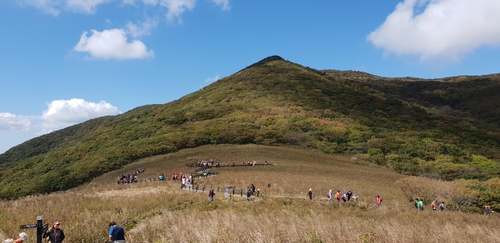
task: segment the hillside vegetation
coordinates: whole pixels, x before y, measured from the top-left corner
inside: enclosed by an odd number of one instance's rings
[[[43,216],[44,224],[59,220],[66,236],[65,242],[107,242],[108,225],[111,220],[126,228],[127,242],[165,243],[170,242],[361,242],[368,243],[401,242],[500,242],[500,230],[497,226],[499,216],[495,213],[491,215],[474,214],[456,211],[460,208],[474,210],[477,196],[470,186],[486,186],[500,188],[500,179],[491,179],[485,182],[473,180],[442,181],[399,174],[390,169],[355,159],[350,155],[325,154],[319,151],[295,146],[230,145],[208,145],[167,154],[145,158],[103,175],[82,186],[62,192],[0,201],[0,240],[19,234],[19,225],[36,222],[36,216]],[[254,160],[260,165],[266,160],[276,166],[225,166],[211,169],[220,173],[216,176],[195,179],[199,191],[180,190],[180,182],[168,181],[143,182],[148,178],[157,178],[160,173],[167,175],[174,173],[193,173],[194,168],[184,165],[203,160],[213,159],[221,164]],[[358,202],[327,202],[326,195],[330,189],[343,191],[350,190],[359,196]],[[138,168],[146,170],[138,176],[142,182],[129,184],[116,184],[117,175],[133,173]],[[252,196],[249,202],[237,192],[252,184],[261,190],[259,196]],[[446,208],[443,212],[431,210],[429,204],[433,200],[446,203]],[[415,210],[412,200],[415,196],[425,200],[425,210]],[[224,187],[236,187],[236,193],[228,199],[224,199]],[[214,203],[209,203],[207,191],[213,187],[216,193]],[[35,242],[35,229],[25,229],[30,236],[28,243]],[[378,195],[384,200],[379,208],[375,199]],[[313,192],[313,200],[307,199],[307,192],[311,188]]]
[[[317,150],[327,153],[367,154],[367,161],[391,168],[400,173],[410,175],[421,175],[436,179],[453,180],[460,178],[486,180],[499,176],[499,162],[500,128],[491,114],[499,114],[496,93],[486,91],[500,88],[498,76],[473,77],[462,80],[426,80],[386,79],[362,73],[313,70],[274,56],[265,59],[180,99],[166,104],[139,107],[118,116],[99,118],[39,137],[13,148],[0,156],[0,198],[16,198],[22,196],[63,190],[81,185],[104,173],[115,170],[136,160],[209,144],[231,144],[290,145]]]

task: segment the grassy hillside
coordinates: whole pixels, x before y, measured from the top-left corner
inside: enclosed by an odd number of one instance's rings
[[[209,144],[228,144],[293,145],[329,153],[368,154],[367,161],[391,168],[403,174],[422,175],[433,178],[452,180],[461,178],[486,180],[499,175],[499,160],[500,129],[490,122],[484,122],[480,116],[446,116],[436,113],[431,106],[427,106],[424,99],[410,102],[400,90],[389,85],[374,85],[384,80],[369,82],[365,80],[372,75],[362,73],[356,82],[351,78],[335,76],[326,71],[320,71],[298,65],[275,56],[263,60],[180,99],[166,104],[140,107],[118,116],[93,120],[46,135],[13,148],[0,157],[0,198],[13,198],[33,194],[63,190],[81,185],[104,173],[112,171],[139,159]],[[477,100],[468,101],[466,96],[460,104],[474,104]],[[474,82],[466,80],[448,83]]]
[[[499,187],[500,183],[494,179],[486,182],[474,181],[463,181],[447,182],[402,175],[384,167],[364,162],[347,155],[333,155],[294,146],[220,145],[211,145],[143,159],[97,178],[88,184],[68,191],[18,199],[14,201],[0,201],[0,240],[19,233],[19,225],[35,222],[36,216],[42,215],[45,223],[61,221],[61,227],[65,232],[67,242],[106,242],[108,222],[114,221],[123,226],[128,234],[128,242],[331,242],[499,242],[498,215],[473,214],[456,211],[460,207],[472,205],[476,196],[468,187],[489,185]],[[118,175],[131,173],[138,168],[146,168],[145,173],[139,175],[139,179],[156,178],[159,174],[192,173],[193,169],[184,165],[203,159],[213,159],[221,163],[254,160],[261,165],[265,160],[277,166],[257,166],[223,167],[216,170],[221,173],[214,177],[195,179],[200,191],[203,186],[216,188],[215,202],[210,205],[206,192],[180,191],[180,183],[171,181],[157,182],[145,182],[117,185],[115,181]],[[262,192],[260,197],[252,197],[250,202],[236,194],[232,199],[224,200],[223,192],[216,189],[231,186],[244,188],[252,183]],[[329,189],[345,191],[349,190],[359,195],[359,202],[327,203],[326,196]],[[446,202],[447,208],[444,212],[432,211],[428,205],[434,199]],[[425,199],[426,207],[424,211],[416,211],[409,199],[415,197]],[[378,208],[374,201],[378,194],[383,198],[382,206]],[[314,191],[313,200],[307,200],[306,194],[310,187]],[[29,228],[30,242],[34,242],[35,231]]]

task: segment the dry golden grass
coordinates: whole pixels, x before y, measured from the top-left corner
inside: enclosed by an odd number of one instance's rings
[[[35,223],[37,215],[42,215],[46,223],[59,219],[67,236],[66,242],[107,242],[108,221],[115,221],[125,227],[130,242],[337,242],[500,242],[500,231],[497,227],[498,217],[447,211],[443,212],[434,212],[429,209],[417,212],[397,185],[409,178],[386,169],[361,162],[359,158],[355,160],[350,156],[327,155],[319,152],[291,147],[270,147],[248,145],[244,146],[208,146],[145,159],[98,178],[88,185],[64,192],[0,202],[0,237],[18,235],[20,224]],[[213,159],[223,163],[235,161],[239,165],[242,161],[255,160],[260,164],[266,160],[277,166],[247,166],[218,168],[220,175],[196,180],[200,190],[203,185],[217,187],[235,186],[238,190],[253,183],[264,195],[247,202],[245,197],[234,196],[231,200],[224,200],[222,191],[216,192],[215,203],[209,204],[207,193],[180,190],[180,183],[171,181],[116,185],[116,177],[123,173],[129,174],[139,168],[147,168],[140,178],[155,178],[163,172],[167,177],[174,173],[192,173],[193,169],[184,165],[204,159]],[[345,191],[349,189],[360,196],[359,203],[326,203],[326,195],[329,189]],[[384,199],[382,207],[378,208],[374,202],[378,194]],[[305,198],[309,187],[314,190],[314,201]],[[28,242],[35,242],[35,230],[26,230],[31,236]]]

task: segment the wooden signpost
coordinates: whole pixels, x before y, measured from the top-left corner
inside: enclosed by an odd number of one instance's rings
[[[24,229],[37,228],[37,243],[42,243],[42,236],[44,232],[48,229],[48,224],[43,225],[43,217],[41,216],[37,216],[37,223],[35,224],[25,224],[20,226],[20,229]]]

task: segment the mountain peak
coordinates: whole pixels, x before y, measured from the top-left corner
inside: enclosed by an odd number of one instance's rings
[[[272,61],[282,61],[286,60],[277,55],[273,55],[265,58],[249,66],[242,70],[244,70],[250,68],[259,66],[263,65]]]

